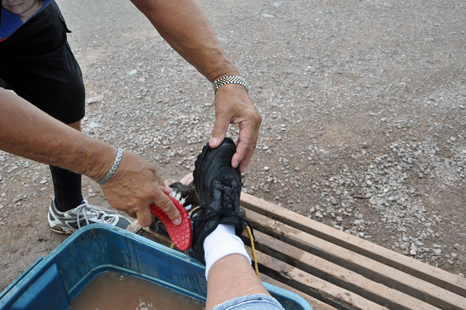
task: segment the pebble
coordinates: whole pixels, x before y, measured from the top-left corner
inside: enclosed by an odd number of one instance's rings
[[[434,255],[438,256],[443,255],[440,253],[442,253],[441,249],[436,248],[436,249],[433,250]]]

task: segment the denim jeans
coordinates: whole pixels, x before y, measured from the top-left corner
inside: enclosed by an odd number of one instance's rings
[[[231,300],[225,302],[215,307],[214,310],[284,310],[282,306],[278,302],[276,299],[267,295],[263,294],[258,294],[254,295],[248,295],[240,297],[235,298]]]

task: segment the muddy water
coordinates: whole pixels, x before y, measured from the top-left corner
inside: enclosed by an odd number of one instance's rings
[[[201,310],[205,307],[204,303],[185,296],[163,287],[145,280],[131,276],[112,272],[106,272],[99,275],[95,278],[72,300],[70,310],[119,310],[117,309],[131,310]]]

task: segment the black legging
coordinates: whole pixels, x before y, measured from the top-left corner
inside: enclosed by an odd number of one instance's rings
[[[20,96],[48,114],[66,124],[74,123],[84,118],[85,108],[85,91],[80,68],[68,45],[66,35],[69,31],[57,5],[53,2],[28,21],[9,37],[0,43],[0,81],[0,87],[11,89]],[[83,200],[81,189],[81,175],[56,167],[50,166],[55,194],[55,204],[60,211],[65,211],[77,207]]]

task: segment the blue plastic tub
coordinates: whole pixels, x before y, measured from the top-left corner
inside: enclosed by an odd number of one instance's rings
[[[12,309],[17,310],[53,310],[69,309],[70,301],[96,276],[104,271],[113,271],[136,276],[174,290],[185,295],[205,302],[207,287],[204,275],[205,269],[198,261],[183,254],[127,231],[103,224],[94,224],[81,229],[73,234],[45,258],[41,257],[34,263],[7,288],[0,295],[0,310]],[[264,282],[265,286],[274,297],[278,299],[285,309],[294,310],[312,310],[311,306],[300,296]]]

